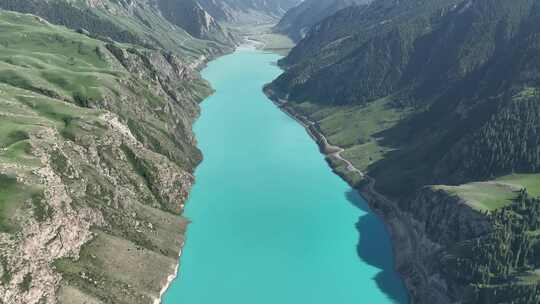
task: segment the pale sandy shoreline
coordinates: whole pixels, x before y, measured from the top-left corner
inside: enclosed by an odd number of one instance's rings
[[[183,249],[185,242],[182,242],[181,247],[178,258],[178,262],[176,265],[174,273],[168,276],[166,284],[161,289],[159,297],[154,300],[153,304],[161,304],[163,296],[169,288],[172,283],[178,276],[180,265],[180,261],[183,251]]]

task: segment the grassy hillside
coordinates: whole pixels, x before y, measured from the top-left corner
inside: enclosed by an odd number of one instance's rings
[[[84,1],[55,0],[51,1],[37,0],[0,0],[0,8],[25,13],[35,14],[52,23],[66,26],[70,28],[83,30],[93,37],[106,41],[114,40],[120,42],[141,45],[147,48],[156,49],[162,49],[182,54],[188,57],[198,58],[202,55],[210,55],[230,50],[234,40],[228,37],[221,27],[205,29],[205,35],[200,34],[198,38],[191,35],[185,29],[191,30],[205,25],[196,23],[202,21],[196,19],[197,13],[193,11],[189,23],[176,23],[173,17],[170,21],[165,18],[160,10],[160,6],[153,5],[151,1],[141,0],[134,1],[129,4],[125,2],[105,0],[93,1],[94,5],[90,6]],[[181,11],[183,7],[173,7],[166,16],[175,16],[175,9]],[[213,39],[215,41],[202,40],[197,38]]]
[[[202,157],[195,146],[191,126],[198,113],[198,103],[211,91],[192,69],[192,62],[170,53],[148,49],[140,46],[105,42],[66,28],[52,25],[38,17],[0,10],[0,170],[0,303],[50,303],[57,298],[62,303],[152,303],[176,265],[187,221],[180,215],[193,179],[191,172]]]

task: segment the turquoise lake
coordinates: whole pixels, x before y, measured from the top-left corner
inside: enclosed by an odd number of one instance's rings
[[[347,184],[331,171],[317,147],[302,126],[282,112],[263,95],[261,87],[279,75],[281,71],[275,64],[279,56],[249,49],[241,49],[234,53],[211,62],[203,72],[203,77],[209,81],[217,92],[202,103],[202,116],[193,127],[205,159],[196,171],[196,181],[184,214],[191,220],[181,260],[179,275],[164,296],[163,304],[291,304],[408,303],[407,294],[402,282],[393,269],[393,259],[390,239],[381,221],[367,209],[366,203]]]

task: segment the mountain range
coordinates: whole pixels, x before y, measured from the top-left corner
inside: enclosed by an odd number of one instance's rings
[[[300,4],[292,8],[286,12],[274,29],[277,32],[282,33],[290,37],[295,41],[302,39],[310,28],[324,19],[345,8],[358,5],[367,4],[371,2],[371,0],[305,0]]]
[[[537,1],[467,0],[378,0],[366,5],[355,5],[339,11],[310,27],[294,49],[279,63],[286,71],[266,88],[267,93],[296,115],[313,121],[315,130],[325,135],[330,143],[344,148],[343,156],[370,177],[354,176],[339,159],[328,159],[336,171],[362,190],[399,238],[395,245],[404,252],[398,260],[398,268],[405,278],[415,303],[538,303],[537,272],[539,268],[540,240],[536,237],[538,216],[537,208],[540,143],[538,116],[540,5]],[[396,203],[388,203],[381,195]]]

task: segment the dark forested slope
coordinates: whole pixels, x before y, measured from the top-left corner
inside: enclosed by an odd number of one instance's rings
[[[538,303],[538,266],[534,261],[539,252],[537,198],[540,194],[540,148],[540,98],[538,90],[540,83],[540,2],[532,0],[505,1],[501,0],[377,0],[369,5],[350,7],[340,11],[310,28],[306,35],[280,64],[287,70],[265,89],[268,93],[282,100],[288,108],[314,121],[316,129],[326,135],[329,141],[344,148],[343,155],[373,178],[366,188],[369,193],[374,189],[398,201],[397,209],[376,204],[391,223],[398,218],[407,227],[411,240],[398,264],[414,299],[421,303]],[[338,160],[330,159],[336,171],[356,182]]]
[[[523,119],[524,107],[535,107],[538,64],[539,5],[534,1],[442,1],[388,1],[382,0],[367,6],[346,9],[316,25],[281,63],[287,70],[270,87],[292,102],[309,101],[320,105],[339,106],[365,105],[390,95],[395,108],[413,107],[416,114],[386,132],[385,140],[402,148],[372,167],[372,175],[383,175],[395,165],[391,160],[411,160],[415,167],[411,173],[415,186],[433,182],[465,182],[519,170],[534,171],[537,166],[532,164],[537,158],[534,144],[536,137],[528,120],[518,120],[524,125],[522,131],[531,136],[528,147],[512,146],[521,136],[511,136],[518,130],[504,131],[510,126],[518,128],[516,124],[504,123],[495,115],[518,116]],[[462,149],[477,141],[478,132],[489,132],[495,128],[499,131],[491,137],[481,136],[483,140],[496,141],[495,137],[504,134],[504,141],[478,149]],[[497,159],[497,152],[516,160],[494,166],[485,159]]]
[[[162,15],[170,22],[184,29],[190,34],[197,38],[213,40],[224,43],[230,43],[235,41],[235,37],[229,33],[195,0],[178,1],[172,0],[157,0],[158,7]]]

